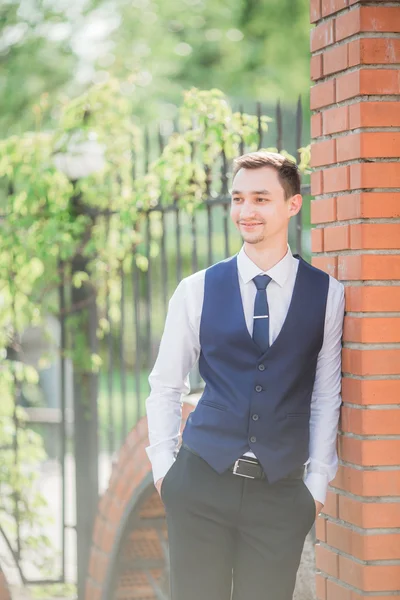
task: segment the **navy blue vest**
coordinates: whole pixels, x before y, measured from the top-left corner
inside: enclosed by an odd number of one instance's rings
[[[310,407],[318,354],[322,346],[329,279],[327,274],[313,267],[299,257],[299,265],[292,298],[286,319],[276,340],[263,355],[250,335],[246,326],[240,290],[236,255],[207,269],[205,276],[204,300],[200,328],[201,353],[199,360],[200,373],[205,383],[205,388],[196,408],[189,416],[183,434],[183,440],[220,474],[250,449],[260,461],[271,483],[278,480],[306,462],[309,456],[309,433]]]

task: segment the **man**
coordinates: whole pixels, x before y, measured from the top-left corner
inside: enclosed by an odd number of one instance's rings
[[[230,216],[245,242],[239,254],[182,280],[171,299],[158,357],[149,379],[152,391],[147,401],[150,446],[146,449],[152,464],[155,485],[165,505],[169,538],[172,600],[230,600],[287,600],[291,599],[305,537],[324,503],[327,487],[337,471],[336,439],[340,405],[341,341],[345,294],[341,283],[291,253],[288,243],[288,223],[301,209],[300,178],[296,165],[279,154],[258,151],[238,158],[235,163]],[[181,395],[189,392],[188,373],[198,359],[206,389],[186,424],[176,459],[181,417]]]

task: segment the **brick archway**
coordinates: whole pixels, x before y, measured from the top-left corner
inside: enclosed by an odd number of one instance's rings
[[[0,600],[11,600],[11,597],[6,578],[0,566]]]
[[[118,461],[113,469],[108,488],[99,502],[94,529],[93,540],[86,586],[85,600],[131,600],[156,600],[157,596],[153,586],[163,589],[168,585],[166,553],[167,535],[163,505],[154,487],[150,464],[144,448],[148,445],[147,418],[142,418],[128,436],[120,452]],[[183,406],[182,429],[194,405],[186,402]]]

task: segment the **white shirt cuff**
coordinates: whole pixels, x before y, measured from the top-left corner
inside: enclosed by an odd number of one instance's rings
[[[148,456],[151,461],[152,467],[154,484],[160,479],[164,477],[175,461],[174,453],[165,452],[165,449],[161,452],[157,453],[152,448],[148,447],[146,450]]]
[[[308,472],[305,478],[305,483],[313,497],[315,501],[322,502],[320,503],[325,504],[326,496],[329,482],[328,481],[328,475],[314,472]]]

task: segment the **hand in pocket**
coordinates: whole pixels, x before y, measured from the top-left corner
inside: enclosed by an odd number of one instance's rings
[[[161,498],[161,489],[164,478],[160,478],[155,484],[157,491]]]

